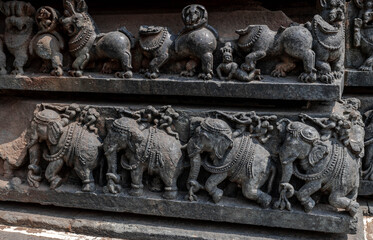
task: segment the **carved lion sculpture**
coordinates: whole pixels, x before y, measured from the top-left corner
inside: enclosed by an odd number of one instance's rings
[[[197,66],[197,62],[201,61],[202,67],[202,72],[197,76],[202,79],[209,80],[213,78],[213,53],[217,47],[217,41],[218,35],[215,29],[207,24],[208,17],[206,9],[200,5],[189,5],[182,10],[182,19],[185,26],[181,33],[177,36],[173,36],[165,27],[144,26],[140,27],[140,45],[146,57],[151,58],[149,71],[145,76],[149,78],[157,78],[159,75],[159,68],[171,58],[176,60],[187,59],[190,61],[186,64],[186,71],[181,72],[181,76],[193,76]]]
[[[255,70],[257,61],[267,56],[280,56],[283,62],[277,65],[272,75],[276,77],[285,77],[287,73],[296,67],[295,60],[299,60],[303,61],[304,71],[299,77],[300,80],[304,82],[316,82],[316,73],[314,68],[315,64],[315,54],[312,50],[312,35],[304,26],[293,26],[286,28],[282,28],[277,32],[272,31],[265,25],[250,25],[246,28],[235,32],[240,35],[237,45],[243,51],[248,54],[245,59],[245,63],[241,65],[241,69],[249,73],[254,70]]]
[[[132,78],[132,56],[130,51],[134,44],[133,36],[127,29],[123,27],[117,31],[110,32],[108,33],[98,34],[98,30],[93,20],[88,13],[88,8],[86,2],[83,0],[64,0],[65,16],[61,20],[63,26],[70,38],[68,45],[70,53],[75,57],[75,59],[72,65],[73,70],[69,71],[69,74],[76,77],[81,77],[85,68],[89,61],[101,59],[114,59],[119,61],[124,72],[117,72],[115,75],[120,78]]]
[[[321,5],[323,8],[321,15],[316,15],[311,22],[306,24],[307,28],[311,31],[313,38],[313,49],[316,54],[316,66],[318,78],[321,82],[330,84],[343,76],[345,49],[345,33],[344,29],[345,9],[344,0],[320,0]]]
[[[54,9],[50,7],[46,6],[37,10],[35,18],[37,24],[39,28],[39,32],[35,35],[30,44],[30,53],[31,55],[35,54],[44,60],[41,70],[41,72],[49,72],[49,60],[52,64],[53,70],[49,73],[56,76],[62,76],[63,72],[62,65],[63,67],[63,56],[60,51],[64,49],[64,39],[58,31],[59,21],[59,13]]]
[[[24,2],[20,1],[10,1],[6,2],[0,1],[0,10],[6,17],[5,24],[5,28],[4,41],[6,46],[9,51],[15,58],[13,65],[14,69],[11,74],[24,74],[23,66],[27,63],[29,57],[28,52],[29,44],[32,38],[34,21],[33,17],[35,10],[33,6],[29,3]],[[0,59],[0,66],[1,74],[5,74],[5,55],[1,54]]]

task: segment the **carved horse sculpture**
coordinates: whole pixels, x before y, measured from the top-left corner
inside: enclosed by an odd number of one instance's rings
[[[232,138],[232,131],[229,125],[225,121],[218,119],[207,118],[205,119],[196,118],[191,120],[191,126],[193,134],[187,145],[188,154],[191,161],[191,168],[188,180],[188,187],[190,191],[189,200],[195,198],[194,193],[203,187],[197,181],[201,165],[211,174],[206,182],[204,188],[212,197],[214,202],[219,202],[223,195],[223,190],[216,187],[227,178],[231,181],[241,185],[243,194],[246,198],[256,201],[263,207],[269,207],[272,197],[267,193],[263,192],[260,188],[268,181],[268,190],[270,191],[274,178],[276,170],[271,161],[270,153],[254,139],[250,137],[250,133],[244,133],[236,138]],[[207,160],[203,160],[201,154],[208,153],[211,163]]]
[[[29,144],[30,166],[29,164],[28,181],[30,186],[38,187],[41,180],[40,174],[41,170],[39,165],[42,157],[49,163],[45,173],[46,178],[50,183],[50,188],[54,189],[61,185],[62,179],[58,174],[65,162],[68,167],[73,167],[78,176],[83,181],[82,191],[90,192],[95,190],[95,185],[92,172],[98,164],[102,144],[98,136],[79,125],[75,121],[66,125],[57,112],[49,109],[43,111],[36,113],[31,126],[31,140]],[[41,143],[46,143],[48,149],[44,152],[41,158]]]
[[[81,77],[88,62],[97,59],[114,59],[119,61],[124,72],[117,72],[115,75],[120,78],[132,78],[132,60],[131,49],[134,45],[133,36],[127,29],[123,27],[116,31],[100,34],[98,34],[98,30],[93,20],[88,13],[88,7],[84,0],[64,0],[65,13],[65,17],[61,19],[63,26],[70,38],[68,45],[70,53],[76,58],[72,65],[73,70],[69,72],[71,76]]]
[[[120,163],[124,169],[131,171],[131,177],[132,181],[130,195],[139,196],[143,194],[143,188],[142,179],[144,171],[148,170],[150,174],[154,173],[159,175],[165,185],[165,192],[162,196],[167,199],[174,199],[177,195],[177,187],[176,183],[179,175],[183,167],[183,156],[180,141],[168,134],[163,130],[152,127],[141,130],[138,122],[132,118],[124,117],[114,121],[104,142],[104,147],[105,153],[108,163],[108,171],[107,175],[108,183],[108,190],[112,193],[116,193],[120,192],[119,179],[117,172],[117,154],[121,151],[125,151]],[[128,163],[124,160],[128,158]]]

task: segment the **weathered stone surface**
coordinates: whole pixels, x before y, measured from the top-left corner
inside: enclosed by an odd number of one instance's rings
[[[343,80],[338,80],[334,84],[308,83],[300,83],[296,77],[276,78],[265,75],[263,81],[257,81],[249,83],[231,82],[226,82],[215,79],[211,81],[183,78],[178,76],[162,77],[156,80],[145,79],[137,75],[130,79],[120,79],[110,78],[106,75],[94,74],[87,73],[87,77],[78,78],[70,77],[62,77],[58,78],[31,74],[27,76],[18,76],[16,77],[8,75],[0,77],[0,90],[11,90],[53,92],[103,93],[145,95],[176,96],[224,97],[229,98],[263,99],[282,100],[327,101],[334,101],[340,99],[343,89]]]
[[[78,187],[65,185],[53,191],[49,190],[46,185],[42,185],[37,189],[28,187],[26,184],[16,185],[10,184],[5,181],[0,181],[0,200],[5,201],[10,201],[39,203],[45,205],[49,205],[116,212],[124,212],[148,215],[183,218],[188,219],[247,224],[261,226],[287,228],[301,230],[335,233],[347,233],[351,231],[356,231],[356,226],[352,222],[352,218],[345,214],[337,213],[330,207],[323,205],[318,205],[313,212],[307,214],[302,210],[295,208],[292,212],[267,209],[263,209],[245,200],[225,198],[218,204],[211,203],[207,198],[203,197],[197,202],[184,201],[184,196],[179,195],[177,199],[171,201],[163,199],[157,194],[148,192],[142,197],[132,197],[125,193],[121,193],[116,195],[104,194],[99,190],[92,193],[84,193],[80,191]],[[63,202],[60,199],[69,199]]]
[[[351,87],[373,87],[373,72],[361,71],[349,69],[350,70],[346,70],[345,75],[345,82],[346,86]]]

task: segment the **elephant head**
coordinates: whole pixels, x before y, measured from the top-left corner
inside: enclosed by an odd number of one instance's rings
[[[191,124],[192,136],[187,145],[187,149],[189,157],[191,161],[191,170],[189,176],[188,183],[195,182],[198,176],[200,170],[201,164],[201,153],[205,152],[210,154],[211,159],[215,161],[221,160],[229,149],[233,147],[232,132],[231,127],[224,121],[219,119],[205,118],[207,119],[196,118],[191,120]]]
[[[286,127],[286,138],[280,150],[280,159],[282,166],[282,176],[281,183],[288,183],[293,173],[293,164],[295,160],[299,159],[301,167],[305,170],[309,170],[315,166],[323,159],[329,154],[328,146],[320,141],[320,135],[315,128],[305,124],[301,122],[290,122]]]
[[[39,142],[48,142],[46,144],[57,145],[60,138],[62,134],[63,127],[61,122],[61,118],[59,114],[52,110],[46,109],[35,114],[34,118],[31,125],[31,141],[29,145],[30,147]]]
[[[40,142],[46,142],[48,146],[57,145],[62,134],[62,129],[61,118],[59,114],[53,110],[45,109],[35,114],[33,120],[31,124],[31,130],[30,139],[28,145],[28,150],[30,158],[30,165],[27,167],[29,168],[28,179],[29,184],[32,186],[38,187],[41,180],[39,163],[40,159]]]

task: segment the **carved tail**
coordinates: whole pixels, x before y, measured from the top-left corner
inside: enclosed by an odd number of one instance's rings
[[[272,190],[273,185],[275,178],[277,170],[275,166],[272,163],[271,168],[271,174],[268,182],[267,193],[270,193]]]

